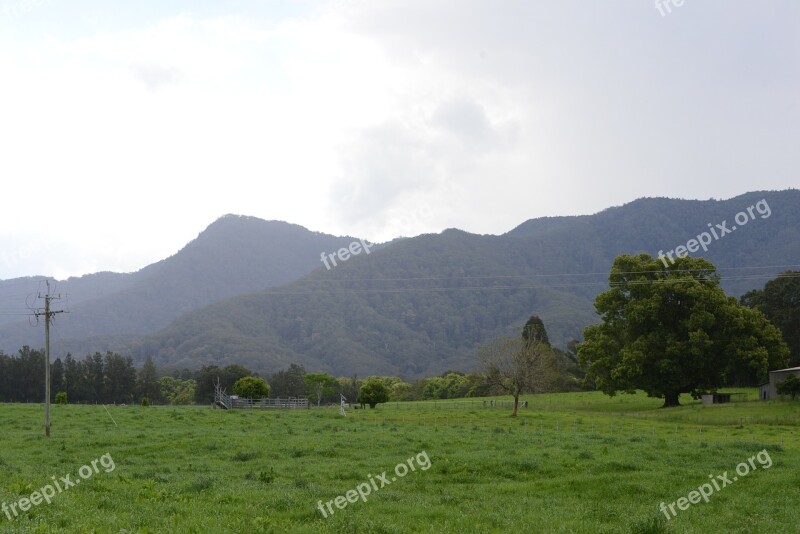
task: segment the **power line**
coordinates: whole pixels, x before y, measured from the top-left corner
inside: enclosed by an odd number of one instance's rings
[[[413,287],[391,288],[320,288],[289,290],[265,290],[264,294],[271,295],[331,294],[342,293],[390,293],[423,292],[470,291],[498,291],[528,289],[548,289],[578,287],[607,286],[616,287],[627,285],[653,285],[676,284],[709,281],[711,279],[693,278],[666,278],[668,279],[638,280],[630,280],[618,282],[599,281],[595,282],[570,282],[547,284],[523,285],[499,285],[452,287]],[[721,278],[722,281],[769,279],[773,279],[776,275],[766,274],[764,275],[751,275]],[[780,275],[784,278],[795,278],[800,277],[800,273],[789,275]],[[361,280],[349,280],[349,282],[357,282]]]
[[[441,287],[405,287],[383,288],[347,287],[317,287],[279,290],[268,289],[264,292],[271,295],[287,295],[349,293],[397,293],[420,292],[471,291],[504,291],[518,289],[542,289],[576,287],[636,285],[676,284],[707,280],[709,278],[684,277],[615,281],[610,282],[606,279],[594,281],[569,281],[545,283],[534,281],[529,284],[503,285],[481,285]],[[606,273],[566,273],[560,274],[525,275],[508,275],[469,277],[434,277],[379,279],[340,279],[331,281],[356,284],[369,281],[386,281],[407,282],[441,280],[455,281],[468,280],[489,280],[530,279],[540,277],[551,277],[565,276],[569,277],[601,275],[610,276]],[[777,274],[772,273],[744,274],[725,276],[714,270],[708,269],[683,269],[670,271],[668,273],[700,274],[719,275],[720,282],[773,279],[777,276],[784,278],[800,278],[800,273]],[[624,271],[613,273],[614,278],[619,276],[664,273],[663,269],[656,271]],[[731,267],[730,270],[755,269],[772,269],[794,267],[787,265],[782,266],[754,267]],[[308,281],[310,286],[317,282],[323,285],[327,280]]]
[[[552,277],[601,276],[609,276],[610,271],[605,272],[571,273],[553,273],[537,274],[515,275],[491,275],[469,276],[443,276],[399,278],[356,278],[352,279],[340,278],[342,279],[331,278],[319,281],[332,282],[363,281],[403,281],[426,280],[452,280],[485,279],[508,279],[538,277]],[[760,269],[779,269],[800,268],[800,264],[790,264],[792,265],[762,266],[724,267],[715,269],[717,272],[725,270]],[[636,274],[661,273],[665,270],[646,270],[642,271],[621,271],[613,274]],[[674,269],[669,271],[671,273],[682,273],[705,272],[710,269]]]

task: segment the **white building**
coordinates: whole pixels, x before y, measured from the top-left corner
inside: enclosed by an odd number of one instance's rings
[[[770,371],[769,374],[769,382],[761,385],[760,388],[760,399],[763,400],[775,399],[779,398],[779,394],[777,392],[777,385],[784,381],[789,375],[794,375],[800,378],[800,367],[794,367],[785,369]]]

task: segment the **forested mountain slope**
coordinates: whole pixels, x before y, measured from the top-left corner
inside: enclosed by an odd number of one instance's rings
[[[583,327],[594,321],[593,297],[606,287],[607,272],[618,254],[669,251],[724,220],[730,229],[736,214],[764,199],[761,211],[738,229],[712,242],[704,255],[720,266],[726,289],[734,295],[761,285],[785,265],[800,263],[800,191],[792,191],[751,193],[725,201],[692,201],[661,199],[643,199],[590,216],[530,220],[502,236],[479,236],[453,229],[396,242],[368,256],[354,258],[330,271],[320,269],[289,285],[230,299],[183,316],[170,326],[130,347],[138,358],[154,354],[163,365],[192,366],[204,363],[240,363],[262,371],[272,371],[293,362],[337,374],[391,373],[412,376],[435,373],[450,368],[467,369],[473,365],[473,346],[499,334],[516,334],[531,313],[543,317],[553,342],[563,346],[569,338],[579,337]]]

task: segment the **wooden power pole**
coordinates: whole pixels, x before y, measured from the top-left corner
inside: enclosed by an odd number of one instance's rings
[[[37,311],[34,315],[38,317],[43,315],[45,319],[45,407],[45,436],[50,438],[50,399],[51,395],[50,388],[51,381],[50,374],[50,334],[49,330],[50,322],[53,316],[58,313],[63,313],[63,310],[51,311],[50,307],[50,303],[52,299],[61,297],[52,297],[50,294],[50,285],[48,279],[47,284],[47,293],[44,297],[45,303],[45,307],[44,312]]]

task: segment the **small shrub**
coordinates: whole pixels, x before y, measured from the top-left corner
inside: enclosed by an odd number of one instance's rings
[[[266,484],[270,484],[275,480],[276,476],[272,467],[267,471],[261,471],[257,474],[251,471],[246,474],[245,477],[246,480],[257,480],[262,483]]]
[[[55,396],[55,403],[60,405],[64,405],[68,404],[67,395],[68,394],[64,391],[59,391]]]
[[[141,406],[144,407],[148,407],[150,404],[148,397],[144,396],[141,399]]]

